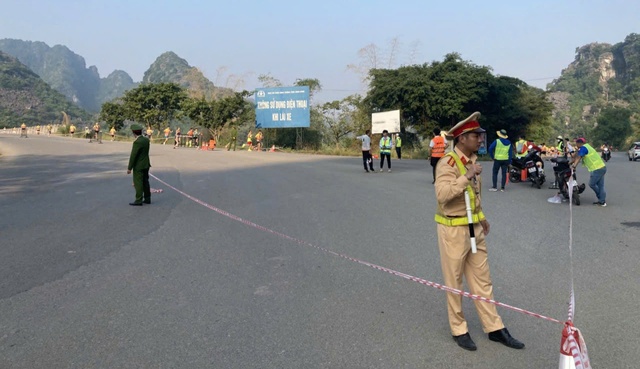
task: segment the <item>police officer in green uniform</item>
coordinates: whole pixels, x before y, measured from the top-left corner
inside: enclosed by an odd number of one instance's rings
[[[237,135],[237,130],[235,126],[234,126],[231,131],[231,138],[229,143],[227,147],[227,151],[230,151],[231,147],[233,147],[233,151],[236,151]]]
[[[148,138],[142,136],[143,127],[137,124],[132,124],[131,129],[135,137],[133,144],[128,167],[127,174],[131,174],[133,171],[133,181],[136,193],[135,201],[129,204],[133,206],[142,206],[143,203],[147,204],[151,204],[150,195],[149,175],[150,161],[149,156],[150,142]]]

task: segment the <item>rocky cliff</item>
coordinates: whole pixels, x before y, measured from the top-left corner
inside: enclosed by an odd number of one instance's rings
[[[149,69],[145,72],[142,83],[152,83],[173,82],[187,89],[190,96],[199,98],[204,96],[209,100],[231,95],[233,91],[227,88],[220,88],[215,86],[211,81],[206,78],[202,72],[195,67],[190,66],[186,60],[181,58],[173,52],[169,51],[162,54],[152,63]]]
[[[15,127],[23,122],[28,125],[45,124],[61,119],[61,111],[65,111],[73,118],[78,118],[86,120],[90,119],[90,114],[68,101],[65,96],[54,90],[35,73],[13,57],[0,51],[0,127]]]

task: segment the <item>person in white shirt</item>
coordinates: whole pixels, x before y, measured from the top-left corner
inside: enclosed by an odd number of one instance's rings
[[[371,148],[371,143],[370,130],[366,130],[365,134],[355,138],[362,142],[362,155],[364,168],[367,173],[371,172],[375,173],[374,172],[372,157],[370,152]]]

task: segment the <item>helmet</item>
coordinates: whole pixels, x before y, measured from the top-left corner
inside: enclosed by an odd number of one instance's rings
[[[559,140],[563,140],[563,137],[561,136],[557,136],[558,141]]]

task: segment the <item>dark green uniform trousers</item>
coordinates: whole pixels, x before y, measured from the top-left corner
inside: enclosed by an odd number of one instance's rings
[[[136,192],[135,203],[143,203],[143,199],[145,203],[150,203],[150,195],[149,172],[149,168],[141,170],[132,170],[134,186]]]

